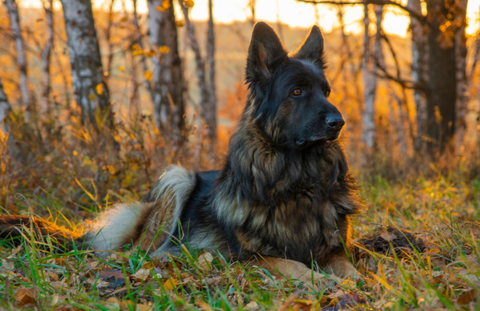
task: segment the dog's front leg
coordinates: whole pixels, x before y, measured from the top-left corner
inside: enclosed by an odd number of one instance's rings
[[[353,265],[348,259],[347,254],[342,254],[337,256],[336,256],[331,259],[329,264],[323,269],[328,273],[332,273],[337,276],[342,278],[346,278],[350,277],[353,279],[357,279],[363,276],[357,271]]]
[[[328,286],[333,284],[332,279],[322,274],[316,272],[309,268],[304,264],[300,262],[292,260],[279,258],[275,257],[263,257],[256,260],[254,264],[262,268],[266,269],[273,275],[277,277],[282,277],[284,276],[288,278],[295,279],[311,284],[312,282],[316,284],[318,283],[322,286]]]

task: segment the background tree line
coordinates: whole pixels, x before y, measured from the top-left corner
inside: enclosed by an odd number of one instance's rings
[[[190,13],[194,1],[148,0],[147,16],[137,13],[137,0],[131,0],[133,10],[126,10],[125,1],[107,0],[100,11],[93,10],[91,0],[61,1],[60,10],[55,10],[53,0],[42,0],[43,11],[33,23],[31,9],[23,8],[14,0],[4,0],[0,35],[5,43],[0,52],[4,66],[0,74],[0,121],[2,127],[2,155],[9,156],[8,164],[28,164],[32,158],[43,158],[57,148],[52,142],[86,150],[91,147],[92,158],[98,157],[94,174],[96,180],[102,180],[102,176],[120,174],[129,167],[126,163],[137,157],[149,176],[148,168],[153,161],[173,163],[181,157],[198,169],[218,165],[217,160],[225,150],[232,129],[245,103],[247,92],[243,82],[243,68],[251,27],[256,21],[256,0],[246,1],[247,21],[223,25],[213,23],[213,0],[208,1],[208,22],[191,21]],[[478,71],[477,64],[480,57],[480,36],[467,37],[465,32],[467,0],[409,0],[407,5],[387,0],[343,1],[329,0],[297,0],[312,5],[317,13],[327,6],[335,9],[339,26],[325,34],[329,61],[328,75],[334,88],[331,99],[347,116],[347,148],[351,149],[352,162],[364,164],[374,154],[388,160],[413,163],[427,155],[436,159],[445,154],[467,155],[473,158],[478,152],[478,113],[480,109]],[[382,28],[383,14],[391,7],[399,8],[410,17],[410,36],[402,38],[385,33]],[[346,32],[345,6],[364,6],[363,36]],[[275,27],[287,46],[295,46],[306,31],[283,24],[278,17]],[[102,159],[98,154],[117,154],[117,159]],[[121,110],[117,99],[120,92],[126,98]],[[114,10],[117,1],[123,5],[123,11]],[[145,113],[145,106],[153,113]]]

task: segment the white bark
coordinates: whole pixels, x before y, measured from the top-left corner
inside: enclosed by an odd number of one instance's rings
[[[88,121],[96,127],[96,116],[98,110],[102,113],[110,113],[110,121],[111,117],[108,88],[103,79],[103,69],[99,47],[93,18],[92,7],[90,0],[62,0],[64,15],[65,26],[67,34],[70,59],[72,71],[72,80],[77,103],[82,108],[82,117],[83,121]]]
[[[17,54],[17,63],[19,67],[20,73],[20,88],[22,103],[25,109],[28,117],[28,109],[30,105],[30,95],[28,87],[27,62],[25,50],[23,36],[22,38],[20,23],[17,2],[14,0],[5,0],[5,5],[7,6],[9,17],[12,34],[14,38]]]
[[[144,46],[142,40],[142,34],[140,26],[138,22],[137,5],[137,0],[133,0],[133,9],[134,25],[137,33],[138,39],[137,37],[136,44],[143,50],[144,50]],[[155,96],[152,85],[150,81],[146,79],[144,79],[144,83],[150,95],[153,104]],[[147,71],[148,69],[146,61],[146,58],[144,54],[141,54],[140,57],[141,57],[141,61],[143,73]]]
[[[185,18],[187,29],[187,34],[189,38],[190,46],[195,55],[196,69],[198,84],[200,91],[200,105],[201,115],[203,120],[207,126],[207,133],[210,139],[213,141],[212,120],[211,120],[213,112],[213,122],[215,119],[215,112],[210,111],[209,102],[209,92],[208,92],[205,74],[205,61],[201,54],[200,48],[196,37],[196,33],[194,24],[190,21],[188,9],[183,3],[182,0],[179,0],[179,3],[182,9]]]
[[[410,28],[412,39],[411,43],[412,63],[411,74],[412,82],[416,84],[421,84],[425,85],[427,70],[427,46],[426,42],[427,38],[422,25],[415,17],[410,17]],[[416,120],[415,149],[418,150],[422,149],[423,140],[422,136],[425,135],[427,115],[426,100],[425,93],[417,88],[414,91],[414,99],[416,110]],[[422,14],[420,0],[408,0],[407,7],[420,15]]]
[[[111,39],[114,13],[113,9],[115,2],[115,0],[110,0],[109,6],[108,9],[108,15],[107,26],[105,30],[105,39],[107,46],[108,51],[107,58],[107,62],[105,68],[107,75],[103,78],[107,81],[107,83],[111,73],[111,67],[113,63],[114,55],[113,48],[114,50],[114,45]]]
[[[54,41],[53,32],[54,21],[53,18],[53,0],[48,0],[43,2],[43,5],[46,16],[47,26],[47,36],[44,49],[42,53],[42,82],[43,90],[42,88],[43,108],[47,111],[49,111],[49,96],[51,87],[50,82],[50,71],[51,57],[51,53],[53,46],[53,39]]]
[[[365,107],[362,118],[363,124],[363,141],[368,148],[372,148],[374,146],[375,130],[375,108],[376,78],[374,74],[376,67],[375,62],[371,62],[370,42],[369,29],[370,20],[368,14],[368,5],[364,5],[364,48],[363,69],[364,91],[364,97]]]
[[[150,34],[150,41],[152,48],[156,50],[157,54],[152,59],[154,67],[153,72],[153,79],[155,84],[154,93],[154,118],[158,128],[166,135],[168,130],[173,130],[171,137],[179,143],[181,143],[184,124],[183,113],[184,115],[184,83],[183,74],[180,57],[178,53],[178,40],[174,9],[172,0],[169,1],[170,7],[161,11],[156,9],[162,7],[163,0],[148,0],[148,5],[149,11],[148,15],[149,19],[148,25]],[[168,53],[160,53],[159,48],[165,46],[169,48]]]

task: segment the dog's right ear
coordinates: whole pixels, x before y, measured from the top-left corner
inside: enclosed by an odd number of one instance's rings
[[[247,83],[261,82],[270,78],[278,65],[286,58],[287,54],[276,32],[267,24],[263,22],[259,22],[255,24],[253,31],[248,52],[246,75]]]

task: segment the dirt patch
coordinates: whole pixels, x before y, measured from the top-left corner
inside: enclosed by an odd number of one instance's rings
[[[404,258],[415,252],[415,250],[421,253],[425,252],[427,248],[425,240],[418,235],[407,230],[402,229],[400,230],[391,226],[380,227],[372,234],[354,241],[354,253],[356,258],[359,259],[369,256],[368,252],[366,250],[387,255],[391,254],[392,250],[392,246],[396,254],[400,258]]]

